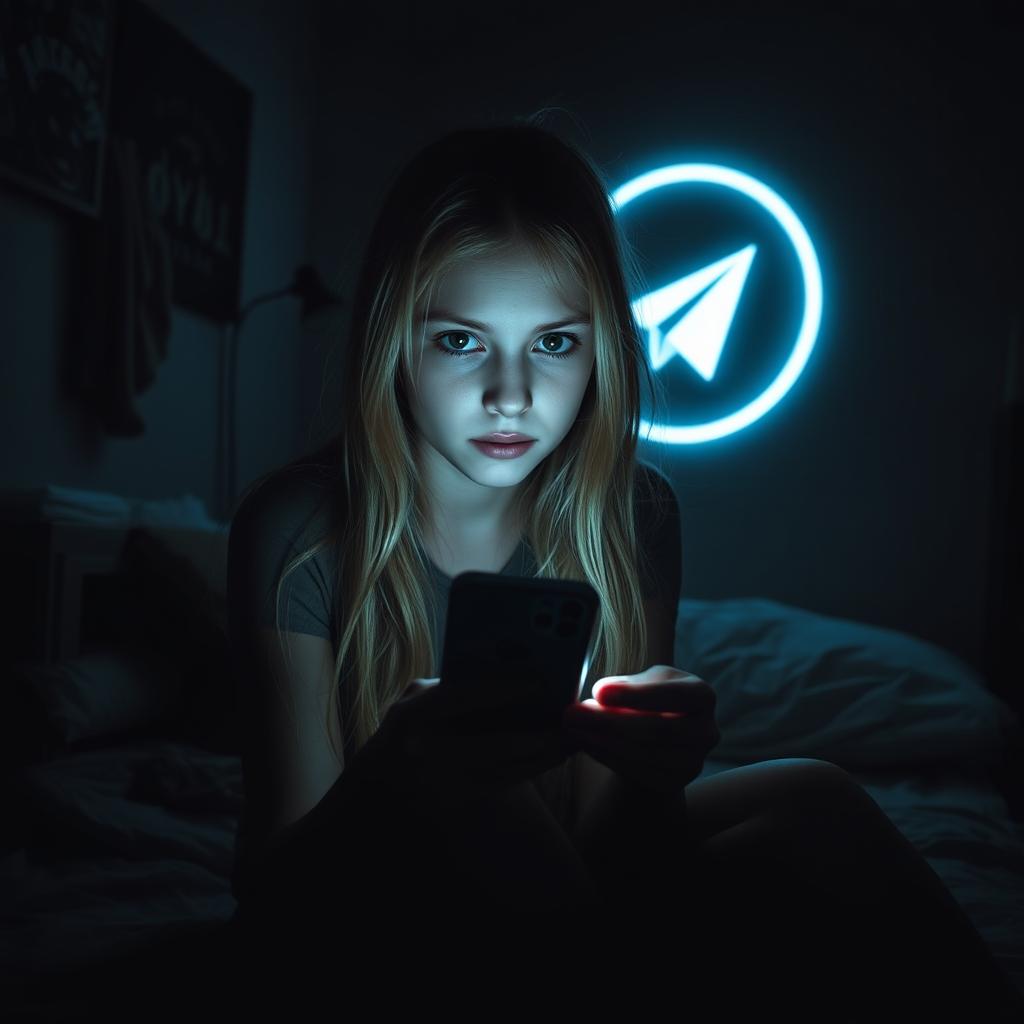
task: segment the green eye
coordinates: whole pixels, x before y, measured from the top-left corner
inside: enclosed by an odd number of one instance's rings
[[[575,354],[576,350],[579,346],[578,335],[560,332],[545,334],[543,338],[556,337],[567,339],[571,344],[568,350],[560,353],[544,352],[540,354],[556,359],[566,359]],[[435,348],[445,355],[457,357],[475,354],[481,350],[475,350],[468,352],[452,350],[441,344],[444,338],[454,335],[465,335],[469,337],[474,337],[469,331],[449,331],[435,336]]]

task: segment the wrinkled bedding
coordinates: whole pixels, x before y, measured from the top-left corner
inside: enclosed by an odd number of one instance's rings
[[[31,842],[0,859],[0,948],[3,985],[22,983],[36,975],[80,969],[133,950],[171,929],[228,921],[237,906],[229,888],[236,825],[242,804],[241,760],[169,741],[152,741],[73,755],[30,766],[21,771],[22,798],[31,811]]]
[[[0,948],[5,986],[109,961],[174,930],[228,922],[237,907],[229,889],[235,829],[242,802],[241,760],[162,740],[69,756],[24,769],[22,783],[33,808],[34,825],[30,843],[0,859]],[[981,770],[947,770],[926,776],[900,769],[853,774],[944,880],[1002,964],[1024,993],[1024,827],[1010,816],[1006,803]],[[737,766],[729,761],[707,760],[702,778]]]

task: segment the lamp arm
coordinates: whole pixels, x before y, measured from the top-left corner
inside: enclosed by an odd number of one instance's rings
[[[291,286],[261,295],[249,301],[236,316],[233,322],[236,333],[247,316],[256,306],[290,294],[294,294],[294,288]]]

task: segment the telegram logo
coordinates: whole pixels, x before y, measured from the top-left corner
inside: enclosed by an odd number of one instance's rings
[[[660,263],[686,272],[633,301],[632,308],[641,329],[647,333],[648,358],[654,373],[683,369],[690,381],[719,406],[736,406],[703,422],[656,425],[641,419],[641,437],[670,444],[696,444],[720,438],[750,426],[780,402],[800,377],[814,347],[822,317],[822,284],[820,267],[811,239],[791,207],[768,186],[743,172],[715,164],[685,163],[662,167],[639,175],[615,190],[611,198],[617,217],[634,201],[633,212],[641,213],[645,204],[637,201],[660,190],[657,236],[661,244],[669,233],[669,254],[663,248],[655,259]],[[670,229],[664,215],[666,199],[696,186],[705,205],[727,197],[734,207],[732,237],[719,257],[694,268],[685,224]],[[799,292],[796,309],[787,325],[768,310],[748,310],[743,331],[732,330],[745,301],[759,303],[750,286],[752,271],[765,259],[791,264],[786,271]],[[751,354],[757,348],[763,361],[768,351],[773,365],[759,367],[762,380],[753,396],[740,385],[744,368],[758,362]],[[743,234],[774,236],[769,254],[760,254],[755,240],[736,248],[735,239]],[[729,381],[720,381],[723,358],[732,355]],[[717,247],[713,236],[704,240],[704,254]],[[689,404],[673,395],[677,407]]]

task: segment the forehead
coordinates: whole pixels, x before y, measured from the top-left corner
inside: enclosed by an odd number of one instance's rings
[[[436,304],[469,313],[468,305],[478,308],[488,303],[512,299],[556,310],[589,310],[589,300],[585,289],[569,267],[559,266],[553,271],[526,248],[520,247],[502,254],[459,261],[438,279],[434,293]]]

